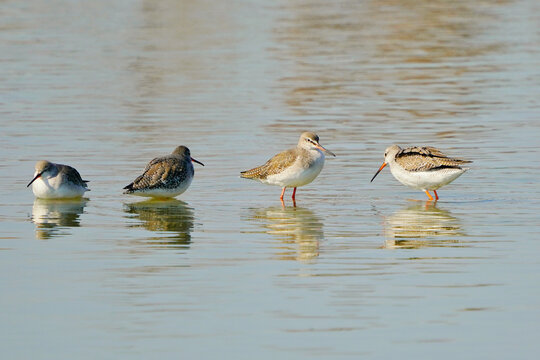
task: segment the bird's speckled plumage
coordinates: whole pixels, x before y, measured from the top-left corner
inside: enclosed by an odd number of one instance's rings
[[[293,148],[279,153],[270,159],[264,164],[258,167],[245,171],[241,172],[241,177],[245,178],[265,180],[269,176],[281,173],[287,168],[294,164],[299,157],[303,168],[308,168],[313,163],[313,159],[310,158],[307,150],[300,148]]]
[[[303,132],[300,137],[296,147],[282,152],[274,156],[262,165],[246,171],[241,172],[241,177],[256,180],[266,184],[281,186],[283,189],[281,199],[283,199],[283,195],[286,187],[291,187],[295,188],[301,186],[308,184],[316,178],[324,166],[325,157],[324,152],[334,156],[335,155],[320,145],[318,136],[312,132]],[[292,197],[294,201],[295,192]]]
[[[460,168],[460,166],[466,163],[470,163],[472,161],[450,158],[439,150],[433,147],[426,146],[424,147],[414,147],[404,148],[395,155],[395,162],[408,171],[429,171],[444,168]]]
[[[173,197],[182,193],[188,188],[193,178],[194,172],[192,161],[197,161],[191,158],[189,149],[184,146],[178,146],[171,155],[156,158],[150,161],[146,167],[142,175],[138,176],[134,181],[125,187],[125,194],[131,194],[143,196],[160,197]]]

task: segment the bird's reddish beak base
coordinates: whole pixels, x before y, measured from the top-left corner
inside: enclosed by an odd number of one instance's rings
[[[43,174],[40,173],[38,174],[28,183],[27,187],[28,187],[37,179]]]

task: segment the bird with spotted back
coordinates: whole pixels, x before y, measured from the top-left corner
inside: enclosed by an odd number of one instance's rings
[[[32,180],[28,183],[27,187],[32,186],[32,191],[37,198],[46,199],[59,199],[80,198],[85,192],[90,190],[87,186],[87,180],[83,180],[76,169],[67,165],[53,163],[46,160],[41,160],[36,163],[34,176]]]
[[[398,181],[407,186],[424,191],[430,200],[434,200],[429,191],[433,191],[435,196],[435,200],[439,200],[437,189],[452,182],[469,169],[461,166],[472,161],[458,159],[454,158],[450,158],[436,148],[427,146],[421,147],[411,147],[403,149],[397,145],[392,145],[385,150],[384,158],[384,162],[371,180],[372,181],[386,165],[389,165],[392,174]]]
[[[169,155],[156,158],[149,162],[142,175],[138,176],[133,182],[123,188],[127,191],[123,193],[147,197],[164,198],[171,198],[179,195],[185,192],[192,182],[194,174],[194,169],[192,161],[204,166],[204,164],[197,160],[191,157],[189,149],[184,146],[179,146]]]
[[[279,153],[262,165],[253,169],[241,172],[241,177],[256,180],[268,185],[276,185],[282,187],[280,199],[282,203],[285,191],[287,187],[293,187],[292,199],[295,203],[296,188],[311,183],[320,173],[324,165],[325,157],[325,153],[334,156],[336,155],[319,144],[319,138],[314,132],[303,132],[300,137],[296,147]]]

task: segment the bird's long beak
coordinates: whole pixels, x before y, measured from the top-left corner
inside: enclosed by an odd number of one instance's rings
[[[197,163],[203,166],[205,165],[201,162],[191,157],[191,159],[192,161]]]
[[[317,148],[326,153],[335,157],[337,156],[332,152],[323,147],[322,145],[318,144],[317,143],[316,148]]]
[[[29,187],[34,181],[40,177],[41,177],[42,173],[38,173],[28,184],[27,187]]]
[[[387,164],[388,163],[384,162],[379,169],[375,174],[373,177],[370,182],[372,182],[374,179],[382,170]]]

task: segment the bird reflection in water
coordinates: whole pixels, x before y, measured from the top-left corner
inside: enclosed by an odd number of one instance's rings
[[[84,198],[70,199],[44,199],[36,198],[33,205],[31,221],[36,225],[36,239],[49,239],[58,236],[67,235],[71,234],[66,230],[75,227],[80,227],[80,216],[84,211],[88,199]]]
[[[319,218],[310,210],[300,207],[276,207],[278,206],[261,209],[255,209],[251,215],[252,219],[262,221],[265,232],[271,235],[284,244],[278,253],[279,259],[288,260],[309,261],[319,256],[319,242],[324,239],[323,224]]]
[[[124,211],[128,214],[130,218],[139,220],[129,224],[128,227],[133,228],[144,228],[159,235],[148,238],[149,245],[161,248],[189,248],[194,221],[194,212],[185,202],[175,199],[163,200],[152,199],[140,202],[125,204]]]
[[[426,201],[425,203],[410,205],[396,212],[385,220],[385,248],[407,248],[412,249],[426,247],[463,247],[467,245],[454,238],[464,236],[460,222],[457,218],[451,215],[449,211],[437,208],[437,202]]]

